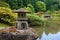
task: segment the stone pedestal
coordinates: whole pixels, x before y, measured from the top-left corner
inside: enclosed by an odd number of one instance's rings
[[[27,29],[28,28],[28,24],[27,21],[17,21],[16,24],[16,26],[19,26],[15,28],[21,29],[24,30],[22,29]]]
[[[27,20],[29,19],[26,18],[18,18],[16,22],[16,28],[19,29],[23,29],[21,30],[26,29],[29,27],[28,24]]]

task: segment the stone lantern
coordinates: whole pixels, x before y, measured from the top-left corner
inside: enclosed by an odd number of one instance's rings
[[[13,10],[13,12],[18,14],[18,17],[16,21],[16,28],[19,29],[27,29],[28,28],[28,24],[27,20],[28,20],[26,17],[26,13],[31,13],[24,9],[19,9],[17,10]]]

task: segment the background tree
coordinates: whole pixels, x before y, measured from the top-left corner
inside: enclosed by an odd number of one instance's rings
[[[24,7],[23,3],[26,3],[22,1],[24,0],[17,0],[17,5],[18,9],[19,9]]]
[[[47,10],[51,10],[55,9],[56,10],[57,9],[58,11],[58,5],[59,1],[57,0],[45,0],[44,3],[45,1]]]
[[[37,1],[36,4],[36,11],[39,11],[37,12],[41,11],[45,11],[46,9],[46,4],[45,3],[41,1]]]
[[[33,14],[35,12],[34,7],[30,4],[28,4],[27,7],[29,7],[31,10]]]
[[[60,0],[0,0],[1,1],[8,3],[10,6],[11,9],[19,9],[19,8],[27,7],[28,4],[31,4],[34,8],[35,11],[39,11],[37,10],[38,7],[36,5],[39,5],[40,3],[37,3],[37,1],[40,1],[43,2],[44,5],[46,5],[46,8],[47,10],[59,10],[60,9]],[[41,11],[44,11],[40,9]],[[41,5],[42,6],[42,5]],[[45,10],[45,9],[44,10]]]
[[[5,2],[0,1],[0,7],[10,7],[9,4],[8,4]]]
[[[6,2],[9,4],[12,9],[17,9],[18,8],[17,4],[18,6],[17,0],[7,0]]]

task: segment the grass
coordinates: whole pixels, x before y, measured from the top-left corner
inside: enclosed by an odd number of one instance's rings
[[[6,24],[0,23],[0,28],[3,28],[9,26]]]

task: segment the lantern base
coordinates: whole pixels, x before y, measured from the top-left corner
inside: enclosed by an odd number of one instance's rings
[[[31,28],[29,28],[25,30],[19,30],[13,27],[14,28],[7,28],[0,30],[0,40],[36,40],[38,37],[37,33]]]

